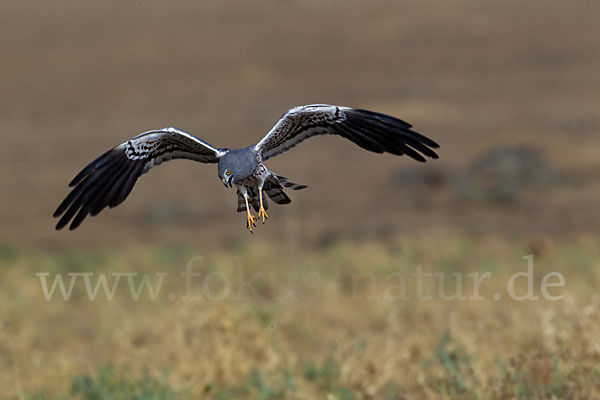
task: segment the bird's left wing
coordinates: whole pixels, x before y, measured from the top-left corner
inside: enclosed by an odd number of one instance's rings
[[[145,132],[110,150],[100,156],[85,167],[68,185],[73,188],[54,213],[54,217],[62,216],[56,225],[56,229],[61,229],[73,219],[69,229],[74,229],[78,227],[87,215],[96,215],[106,207],[114,208],[126,199],[131,191],[137,179],[155,166],[172,159],[189,159],[205,163],[217,163],[222,155],[226,153],[228,149],[218,149],[188,133],[172,127]]]
[[[386,152],[397,155],[405,155],[422,162],[426,161],[423,155],[432,158],[438,158],[437,154],[431,149],[440,147],[436,142],[412,130],[412,125],[395,117],[371,111],[346,107],[322,104],[295,107],[287,111],[261,141],[255,145],[255,150],[261,154],[263,160],[276,156],[290,149],[304,140],[314,136],[330,134],[342,136],[367,150],[379,153]]]

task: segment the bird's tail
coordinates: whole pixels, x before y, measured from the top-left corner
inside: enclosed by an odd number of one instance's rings
[[[307,188],[309,186],[305,185],[297,184],[289,181],[287,178],[280,176],[277,175],[273,178],[281,185],[292,190],[299,190]]]
[[[302,185],[291,182],[286,178],[284,177],[272,174],[267,180],[263,188],[263,192],[273,201],[277,204],[283,205],[291,203],[291,200],[284,191],[284,187],[293,190],[299,190],[303,189],[307,187],[306,185]]]
[[[284,191],[284,187],[293,190],[300,190],[305,188],[308,186],[290,182],[287,178],[273,174],[265,181],[263,188],[263,207],[268,210],[268,204],[267,197],[277,204],[282,205],[291,203],[291,200]],[[260,206],[260,200],[258,194],[258,189],[254,188],[249,188],[249,202],[257,213]],[[238,198],[238,212],[246,211],[246,206],[244,198],[239,191],[237,192]]]

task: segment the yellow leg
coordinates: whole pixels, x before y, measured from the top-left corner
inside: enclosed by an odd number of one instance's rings
[[[262,188],[259,188],[260,207],[259,209],[257,218],[259,219],[262,218],[262,222],[263,224],[265,223],[265,219],[268,219],[268,215],[265,210],[263,206]]]
[[[247,214],[247,229],[251,232],[249,233],[253,233],[252,229],[252,225],[256,226],[256,221],[255,219],[250,212],[250,210],[247,197],[245,195],[244,197],[246,206]]]

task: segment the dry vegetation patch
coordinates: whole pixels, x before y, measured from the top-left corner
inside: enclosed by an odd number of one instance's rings
[[[380,242],[345,242],[315,251],[275,248],[263,244],[228,251],[206,252],[182,247],[129,247],[118,249],[35,252],[5,248],[2,252],[0,359],[0,383],[12,398],[131,398],[136,392],[139,398],[334,398],[338,399],[397,398],[587,398],[599,395],[600,353],[600,297],[594,293],[599,279],[600,246],[595,238],[574,239],[561,244],[546,240],[527,240],[436,235],[427,237]],[[134,301],[126,275],[122,276],[111,301],[100,288],[94,301],[89,299],[82,276],[89,274],[92,289],[103,273],[111,286],[117,273],[137,273],[132,280],[136,289],[145,273],[157,292],[154,301],[145,287]],[[513,274],[527,271],[527,262],[520,257],[530,253],[536,251],[533,282],[536,301],[510,299],[506,285]],[[48,273],[48,283],[58,274],[79,273],[69,301],[62,300],[59,290],[46,302],[38,272]],[[545,300],[540,291],[541,280],[548,272],[561,272],[566,285],[547,289],[553,295],[565,295],[561,301]],[[472,273],[491,273],[480,287],[481,300],[473,300]],[[420,265],[423,273],[444,274],[443,289],[436,275],[423,279],[419,294],[415,275]],[[456,292],[455,276],[461,276],[461,292],[467,299],[443,300]],[[183,274],[188,264],[197,276],[192,277],[190,293]],[[525,281],[515,285],[515,293],[524,294],[528,286]],[[158,291],[159,274],[165,274]]]

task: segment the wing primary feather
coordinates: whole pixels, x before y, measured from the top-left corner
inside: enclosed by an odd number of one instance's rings
[[[89,213],[91,201],[92,203],[99,192],[103,190],[106,184],[108,177],[104,174],[96,173],[98,174],[91,176],[95,179],[86,180],[79,184],[84,187],[80,195],[73,201],[68,211],[63,217],[63,218],[67,217],[59,228],[57,224],[57,229],[61,229],[63,227],[73,218],[69,230],[73,230],[77,228]],[[73,217],[77,211],[79,211],[75,217]]]
[[[421,143],[413,140],[407,140],[406,143],[409,146],[429,157],[433,159],[438,159],[439,157],[437,153],[432,150],[428,147]]]
[[[57,217],[64,213],[64,212],[69,206],[71,204],[78,200],[81,195],[95,185],[104,175],[98,170],[96,173],[89,175],[81,182],[75,187],[71,191],[55,211],[53,215],[55,217]]]
[[[63,228],[73,217],[77,211],[81,208],[81,204],[80,197],[78,197],[69,207],[68,209],[62,216],[58,222],[55,228],[57,230],[59,230]]]
[[[417,161],[422,162],[426,162],[426,159],[420,154],[416,151],[405,144],[401,145],[403,153],[406,155],[412,158]]]
[[[79,195],[84,191],[89,190],[90,186],[95,184],[99,179],[103,178],[105,173],[107,172],[103,170],[109,168],[115,164],[119,160],[118,158],[112,160],[110,164],[105,165],[101,168],[87,174],[88,175],[82,175],[84,180],[78,179],[76,185],[67,196],[61,203],[54,212],[53,217],[57,217],[64,213],[64,212],[71,203],[76,200]]]
[[[114,186],[117,180],[121,177],[119,168],[114,168],[107,172],[107,174],[110,174],[108,179],[103,188],[102,191],[97,194],[96,197],[90,206],[90,216],[95,216],[99,214],[104,208],[108,206],[107,194]]]
[[[80,194],[83,189],[83,186],[78,186],[74,188],[73,188],[64,200],[62,201],[53,214],[53,217],[58,217],[64,213],[65,211],[73,201],[75,201]]]
[[[127,164],[123,159],[121,164],[110,171],[105,172],[110,175],[109,176],[103,188],[96,196],[90,206],[90,216],[97,216],[102,210],[108,206],[111,199],[119,189],[125,179],[124,175],[128,174],[132,166]],[[112,195],[108,195],[112,192]],[[118,184],[120,181],[121,185]]]
[[[89,213],[89,207],[87,204],[83,204],[81,208],[77,214],[73,219],[69,227],[69,230],[73,230],[77,228],[87,216]]]
[[[105,202],[104,207],[109,206],[112,201],[116,196],[121,188],[123,184],[134,165],[130,164],[125,164],[124,168],[118,172],[118,178],[114,181],[110,188],[104,196]]]
[[[338,125],[332,125],[333,130],[337,132],[341,136],[346,138],[353,142],[359,146],[367,150],[378,153],[383,153],[383,149],[381,145],[371,138],[345,124],[340,124]]]
[[[118,159],[119,151],[114,148],[107,151],[103,154],[90,163],[85,167],[73,178],[69,184],[69,187],[72,187],[76,185],[84,178],[88,175],[95,169],[97,170]]]
[[[108,207],[113,208],[121,204],[125,200],[132,190],[134,185],[141,174],[144,164],[143,162],[139,162],[135,164],[134,163],[134,167],[125,181],[121,189]]]
[[[346,129],[352,130],[365,136],[376,142],[381,150],[392,154],[398,155],[402,155],[404,154],[399,145],[392,140],[387,137],[383,135],[377,134],[372,130],[364,128],[359,125],[351,124],[348,123],[344,125]]]
[[[421,152],[425,155],[432,158],[437,159],[439,155],[424,144],[418,141],[418,139],[408,135],[404,132],[400,132],[396,129],[392,130],[388,129],[372,124],[370,125],[361,121],[352,121],[351,123],[357,127],[359,127],[363,130],[368,131],[387,143],[389,146],[396,147],[401,147],[403,153],[406,147],[405,144],[409,145],[415,149]]]
[[[382,119],[387,120],[403,128],[407,129],[412,128],[411,124],[401,119],[392,116],[369,110],[361,109],[351,109],[350,111],[346,111],[346,114],[350,113],[351,114],[360,114],[367,118]]]
[[[388,116],[387,115],[370,112],[371,113],[376,114],[376,116],[367,116],[362,120],[368,121],[374,124],[382,125],[382,127],[393,128],[402,132],[407,136],[411,136],[416,139],[430,147],[439,148],[439,144],[425,136],[411,130],[412,125],[405,122],[394,117]],[[356,116],[360,120],[361,112]],[[354,119],[351,115],[349,119]]]
[[[118,204],[117,199],[123,187],[129,176],[135,168],[137,164],[133,163],[126,167],[122,174],[108,193],[106,200],[107,204],[109,208],[114,208]]]
[[[386,144],[384,150],[393,154],[399,155],[403,154],[408,156],[419,162],[426,162],[426,160],[423,156],[413,149],[407,146],[405,141],[403,137],[399,138],[392,132],[386,132],[378,131],[371,129],[371,133],[377,136],[379,140]]]

